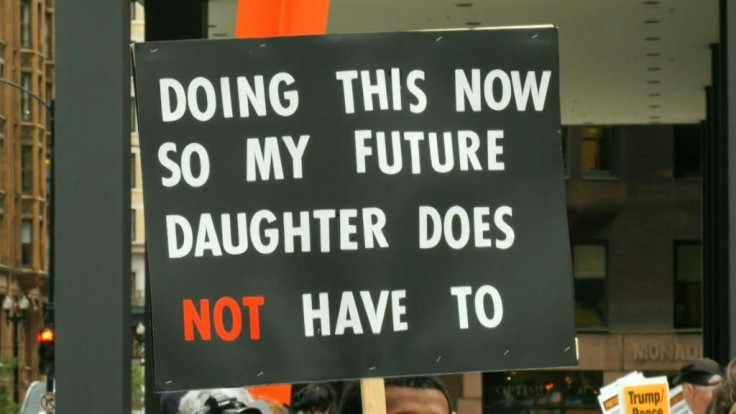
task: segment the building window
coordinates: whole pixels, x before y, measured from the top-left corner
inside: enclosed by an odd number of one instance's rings
[[[676,241],[674,248],[674,276],[675,280],[674,293],[674,327],[679,329],[690,328],[700,328],[702,324],[701,314],[702,294],[702,250],[701,243],[696,241]]]
[[[44,28],[45,28],[44,35],[44,54],[47,59],[51,59],[52,43],[51,36],[53,32],[53,19],[51,13],[45,13],[45,21]]]
[[[131,298],[132,306],[137,306],[137,299],[136,278],[136,272],[132,270],[131,275]]]
[[[21,230],[21,266],[32,266],[32,224],[31,220],[23,220]]]
[[[136,107],[136,103],[135,98],[131,98],[130,107],[131,114],[130,123],[131,132],[133,133],[137,132],[137,124]]]
[[[30,0],[21,0],[21,48],[30,48]]]
[[[674,176],[678,178],[697,178],[701,176],[701,154],[702,126],[698,124],[690,124],[688,125],[675,125],[673,129],[673,151],[674,155],[673,170]]]
[[[42,109],[41,108],[39,115],[39,116],[38,120],[40,124],[43,119],[45,121],[48,117],[46,116],[47,112]],[[43,85],[43,79],[41,75],[40,74],[37,78],[37,84],[40,90],[41,85]]]
[[[37,6],[35,18],[35,25],[37,28],[37,39],[35,43],[35,47],[39,48],[44,38],[44,28],[42,22],[42,16],[44,16],[42,9],[42,4],[41,0],[39,0]]]
[[[136,19],[136,8],[137,2],[135,1],[131,1],[130,4],[131,5],[130,12],[130,19],[131,21],[135,21]]]
[[[136,188],[136,158],[137,158],[135,153],[131,153],[131,188]]]
[[[615,130],[609,127],[581,127],[581,169],[585,177],[604,177],[613,175],[614,160]]]
[[[45,186],[46,182],[45,181],[45,177],[46,169],[41,166],[41,162],[44,158],[42,149],[37,150],[37,158],[36,158],[39,162],[38,168],[34,174],[34,178],[38,178],[39,181],[34,184],[37,186],[39,195],[45,195],[47,190]]]
[[[607,245],[600,244],[576,244],[573,248],[573,262],[575,305],[576,325],[579,329],[592,328],[601,328],[607,326],[607,314],[608,310],[607,301]]]
[[[40,266],[42,269],[46,269],[46,261],[48,257],[48,256],[44,254],[45,255],[40,255]],[[40,236],[44,235],[44,227],[42,222],[39,222],[38,230],[40,231],[38,233]],[[44,238],[44,241],[47,241],[47,238]],[[40,247],[38,251],[41,251]]]
[[[46,83],[45,92],[45,100],[47,105],[51,105],[53,101],[53,89],[51,83]],[[46,116],[46,132],[51,135],[51,119],[50,112],[47,111]]]
[[[2,238],[4,231],[4,198],[0,198],[0,238]],[[4,262],[3,261],[3,255],[1,251],[0,253],[0,263]]]
[[[33,173],[32,147],[25,145],[21,146],[21,189],[24,194],[28,194],[32,193]]]
[[[29,121],[31,118],[31,108],[30,95],[24,91],[21,91],[21,99],[22,121]],[[27,73],[23,73],[21,76],[21,86],[26,90],[31,90],[31,75]]]
[[[4,160],[4,150],[5,140],[4,142],[5,134],[4,135],[5,122],[0,118],[0,190],[4,190],[4,187],[2,177],[3,177],[2,172],[3,168],[2,168]],[[0,198],[0,215],[2,212],[2,198]]]
[[[484,413],[539,413],[576,414],[600,412],[597,397],[600,389],[604,384],[602,371],[512,371],[510,372],[490,372],[482,374],[482,400]]]
[[[131,209],[131,240],[134,242],[136,239],[136,211],[135,209]]]
[[[5,46],[2,44],[0,44],[0,78],[6,78],[4,74],[4,58]],[[4,87],[0,87],[0,115],[5,115],[4,112]]]
[[[0,85],[0,166],[3,166],[4,140],[5,134],[4,130],[6,121],[1,117],[5,117],[4,106],[4,91],[6,88]],[[4,72],[5,66],[4,61],[5,45],[0,43],[0,78],[5,78]],[[3,188],[2,179],[2,168],[0,167],[0,190],[4,189]],[[1,204],[0,206],[0,211],[3,207]],[[0,9],[2,9],[2,5],[0,5]],[[0,204],[3,203],[0,199]]]
[[[45,265],[45,270],[48,272],[50,269],[50,245],[51,247],[50,240],[50,235],[48,230],[42,233],[44,238],[46,242],[45,247],[45,256],[46,260]]]
[[[46,176],[45,178],[46,190],[45,195],[46,193],[46,200],[50,202],[51,200],[51,180],[52,176],[51,163],[50,153],[47,153],[45,160],[44,160]]]

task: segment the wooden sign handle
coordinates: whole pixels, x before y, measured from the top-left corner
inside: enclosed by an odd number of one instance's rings
[[[384,382],[383,378],[370,378],[360,380],[362,406],[363,414],[386,414],[386,406]]]

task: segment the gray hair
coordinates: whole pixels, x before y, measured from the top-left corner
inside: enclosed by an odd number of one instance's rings
[[[221,388],[219,389],[215,389],[193,390],[186,393],[182,398],[179,405],[179,410],[180,414],[194,414],[206,406],[205,404],[208,398],[215,393],[225,394],[229,397],[232,397],[245,404],[253,402],[253,399],[249,393],[243,388]]]

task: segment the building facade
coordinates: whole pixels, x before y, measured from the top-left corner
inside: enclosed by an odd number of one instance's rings
[[[464,374],[445,378],[458,394],[458,414],[526,411],[570,413],[600,412],[596,400],[599,388],[636,369],[648,376],[676,374],[682,365],[703,355],[701,300],[702,286],[700,144],[702,137],[700,125],[644,125],[604,127],[586,126],[566,127],[562,145],[565,169],[568,212],[574,283],[579,366],[554,370]]]
[[[20,397],[31,380],[39,379],[36,335],[43,325],[43,306],[48,301],[49,237],[49,164],[52,142],[49,111],[45,105],[53,102],[54,80],[54,0],[0,0],[0,127],[0,299],[11,306],[10,315],[23,311],[23,319],[9,319],[7,310],[0,315],[0,357],[5,358],[17,357],[19,362],[18,379]],[[28,299],[28,310],[20,311],[18,304],[24,296]],[[23,93],[14,84],[34,94]]]

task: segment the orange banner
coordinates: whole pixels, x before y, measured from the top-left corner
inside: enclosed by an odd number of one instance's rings
[[[237,15],[235,34],[235,38],[256,38],[324,34],[326,31],[329,0],[238,0]],[[269,399],[285,404],[291,404],[291,385],[277,385],[275,386],[249,387],[248,390],[255,399]]]
[[[285,36],[312,35],[324,34],[326,31],[329,0],[238,0],[237,16],[235,34],[235,38],[255,38]]]
[[[289,405],[291,404],[291,385],[275,385],[273,386],[269,386],[247,387],[248,391],[254,399],[263,399],[278,402],[282,404]]]

